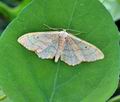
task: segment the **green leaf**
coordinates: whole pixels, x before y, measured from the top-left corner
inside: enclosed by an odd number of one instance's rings
[[[2,88],[1,86],[0,88],[0,102],[13,102],[8,98],[10,97],[7,97]]]
[[[119,95],[115,97],[114,97],[107,102],[120,102],[120,95]]]
[[[0,41],[0,59],[1,57],[0,66],[0,84],[3,88],[6,95],[14,102],[105,102],[114,92],[117,87],[119,71],[119,46],[118,42],[119,38],[117,29],[108,12],[104,8],[99,1],[93,0],[92,1],[88,0],[34,0],[28,7],[24,9],[22,13],[9,25],[2,35]],[[46,31],[51,30],[42,25],[46,24],[52,27],[57,28],[68,28],[81,31],[87,33],[78,35],[78,37],[87,41],[95,45],[103,51],[105,58],[102,60],[89,63],[82,63],[78,65],[73,67],[69,66],[63,62],[59,61],[58,63],[55,63],[54,60],[42,60],[34,53],[29,51],[23,47],[17,42],[17,38],[24,34],[29,32]]]
[[[116,21],[120,19],[120,0],[98,0],[101,1],[106,8],[110,13],[112,16],[115,22]]]
[[[6,96],[2,89],[0,87],[0,101],[5,99],[6,97]]]

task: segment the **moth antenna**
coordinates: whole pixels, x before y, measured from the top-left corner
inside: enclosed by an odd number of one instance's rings
[[[66,29],[66,30],[75,32],[79,32],[73,35],[85,34],[84,33],[86,32],[81,32],[77,30],[70,29]]]
[[[85,34],[85,32],[80,32],[73,35]]]
[[[49,29],[56,30],[56,31],[59,30],[63,30],[63,28],[55,28],[48,26],[50,25],[44,24],[43,25]]]
[[[44,24],[43,25],[49,29],[55,30],[55,31],[59,30],[68,31],[78,32],[79,33],[73,35],[78,35],[84,33],[77,30],[69,29],[59,28],[55,28],[48,26],[50,25]]]
[[[56,30],[58,29],[48,26],[50,25],[42,24],[49,29]]]
[[[69,31],[79,32],[81,31],[70,29],[65,29]]]

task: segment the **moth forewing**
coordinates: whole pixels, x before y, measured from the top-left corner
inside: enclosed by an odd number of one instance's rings
[[[93,53],[91,53],[96,55],[95,57],[96,59],[95,60],[103,59],[104,57],[104,55],[102,51],[94,45],[87,42],[79,38],[78,38],[75,36],[71,34],[68,35],[68,36],[73,39],[74,42],[78,42],[79,47],[81,51],[81,53],[85,51],[88,51],[88,55],[90,51],[91,52],[91,50],[95,50],[95,52]],[[86,61],[87,61],[87,60],[86,59]],[[90,60],[89,59],[89,61],[90,61]],[[91,61],[92,61],[92,60],[91,59]],[[93,59],[93,61],[94,61],[94,60]]]

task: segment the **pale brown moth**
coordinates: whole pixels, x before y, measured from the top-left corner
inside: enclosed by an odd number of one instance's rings
[[[62,30],[64,31],[56,31],[42,32],[38,32],[28,33],[22,36],[18,39],[18,42],[26,48],[31,51],[33,51],[42,59],[51,59],[55,58],[55,62],[58,62],[59,59],[63,61],[69,65],[73,65],[72,66],[82,63],[80,62],[89,62],[99,60],[104,58],[104,55],[100,49],[99,49],[95,46],[67,32],[65,31],[67,30]]]

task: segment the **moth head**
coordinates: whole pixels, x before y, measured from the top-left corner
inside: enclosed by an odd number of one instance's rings
[[[60,36],[65,38],[66,36],[67,38],[68,34],[65,29],[64,30],[60,32]]]
[[[18,42],[23,46],[29,50],[34,51],[38,49],[38,46],[35,46],[34,43],[36,43],[37,36],[36,36],[32,34],[26,34],[18,38]]]

